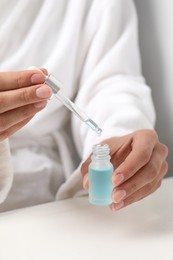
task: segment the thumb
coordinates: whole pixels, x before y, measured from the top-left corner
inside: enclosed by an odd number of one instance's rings
[[[131,151],[132,149],[132,140],[133,140],[131,135],[125,135],[127,136],[118,137],[114,137],[106,140],[102,143],[105,143],[109,145],[111,158],[111,162],[114,166],[114,168],[116,168],[124,161]]]

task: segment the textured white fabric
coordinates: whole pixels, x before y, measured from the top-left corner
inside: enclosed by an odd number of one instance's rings
[[[74,195],[81,187],[81,179],[79,167],[73,176],[72,172],[77,168],[81,159],[85,159],[90,152],[93,144],[110,136],[119,136],[143,128],[153,128],[155,118],[150,89],[145,83],[141,73],[137,33],[137,18],[132,0],[44,0],[15,0],[11,1],[1,0],[0,5],[0,71],[23,70],[30,66],[45,67],[59,79],[64,85],[63,90],[66,95],[77,103],[93,119],[103,128],[103,134],[100,139],[87,126],[74,116],[59,102],[55,99],[50,100],[46,109],[36,115],[29,124],[10,138],[11,151],[13,160],[14,178],[11,190],[3,204],[0,207],[0,211],[4,210],[36,204],[53,200],[58,190],[57,198],[65,198]],[[3,175],[3,170],[0,163],[0,175]]]
[[[12,173],[12,166],[10,154],[8,141],[6,140],[2,142],[0,142],[0,204],[5,199],[11,187],[12,183],[13,174]]]

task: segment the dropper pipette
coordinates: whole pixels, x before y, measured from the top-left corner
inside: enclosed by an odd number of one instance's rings
[[[62,93],[61,88],[63,86],[61,82],[55,78],[52,74],[46,75],[44,74],[46,79],[44,83],[51,87],[52,90],[55,97],[58,99],[70,110],[82,121],[85,123],[93,130],[99,135],[101,135],[102,131],[102,129],[89,117],[78,107],[69,99]]]
[[[101,135],[102,131],[102,129],[85,113],[75,104],[62,93],[61,89],[63,86],[63,85],[56,77],[51,74],[46,75],[41,70],[34,66],[32,66],[27,69],[29,70],[37,70],[41,72],[45,77],[45,81],[44,83],[48,85],[52,90],[53,93],[55,97],[59,100],[70,110],[82,121],[88,125],[86,126],[88,126],[99,135]]]

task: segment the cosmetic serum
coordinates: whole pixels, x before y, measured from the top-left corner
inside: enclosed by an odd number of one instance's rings
[[[112,188],[113,190],[112,178],[113,170],[114,172],[113,166],[110,161],[110,154],[109,156],[110,151],[109,147],[107,144],[101,145],[102,144],[98,144],[93,147],[93,149],[92,160],[89,166],[89,200],[90,203],[96,205],[107,205],[112,203]]]

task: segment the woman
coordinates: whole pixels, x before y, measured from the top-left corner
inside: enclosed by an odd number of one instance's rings
[[[81,169],[84,189],[88,188],[87,170],[90,159],[86,159],[90,154],[92,145],[101,141],[108,143],[111,149],[111,159],[115,168],[112,180],[116,187],[112,193],[113,203],[109,206],[113,210],[120,209],[149,195],[159,187],[167,169],[166,157],[168,152],[166,146],[161,144],[154,129],[155,115],[150,91],[141,74],[137,32],[137,18],[133,2],[129,0],[105,0],[33,1],[28,0],[12,2],[2,0],[0,4],[1,19],[0,36],[1,45],[0,52],[1,59],[0,70],[9,72],[0,72],[0,98],[1,102],[0,127],[1,136],[0,151],[0,211],[7,210],[46,202],[76,195],[82,188],[82,180],[80,176],[80,161],[84,161]],[[103,130],[103,135],[99,138],[78,119],[74,116],[59,102],[55,99],[45,102],[51,95],[51,89],[44,84],[44,76],[37,71],[20,71],[32,65],[45,68],[56,76],[64,85],[63,92],[79,106],[99,124]],[[10,143],[11,155],[8,148],[8,137],[10,137]],[[12,157],[13,171],[9,164]]]

